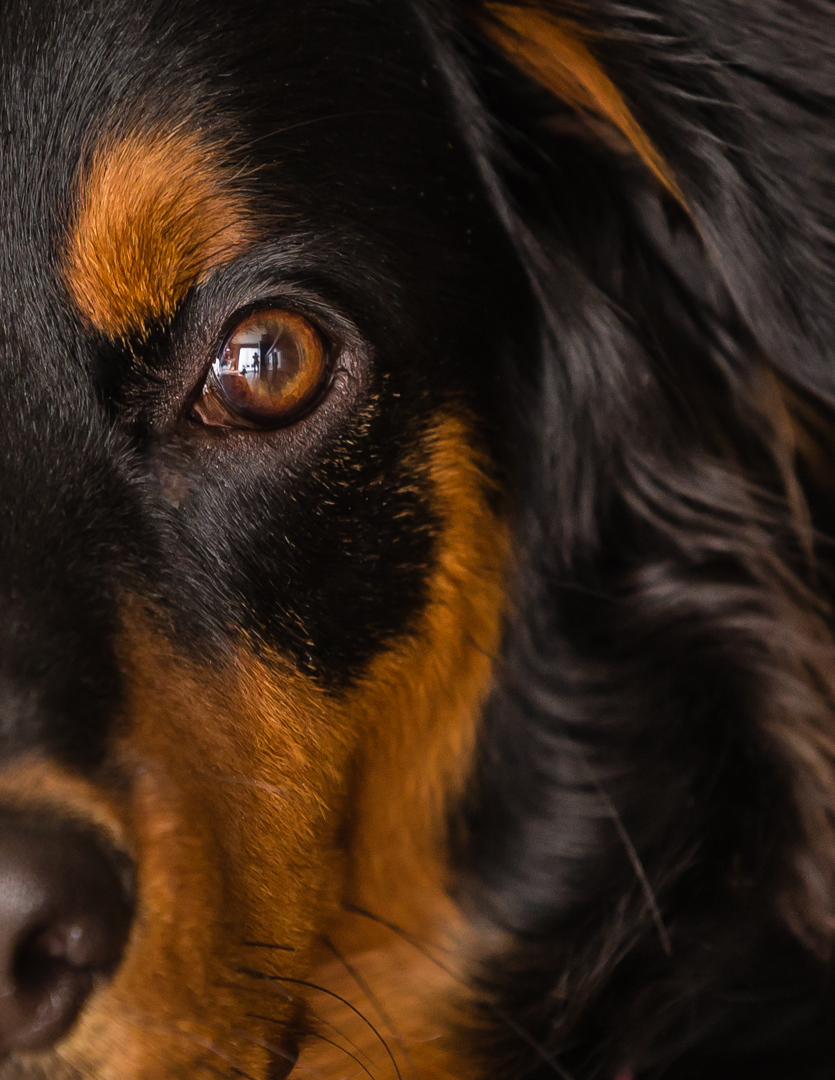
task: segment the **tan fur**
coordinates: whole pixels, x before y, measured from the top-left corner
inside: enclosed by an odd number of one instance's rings
[[[349,1080],[369,1076],[380,1080],[422,1080],[477,1080],[474,1068],[457,1054],[451,1031],[469,997],[463,979],[464,935],[443,934],[438,927],[426,938],[403,939],[398,932],[378,927],[377,941],[361,951],[348,954],[340,948],[317,968],[313,979],[323,990],[309,994],[309,1005],[314,1034],[309,1036],[299,1060],[299,1080],[306,1075],[322,1080]],[[361,915],[352,916],[360,933],[369,925]]]
[[[114,339],[141,332],[153,322],[167,320],[190,287],[207,276],[215,268],[245,250],[255,236],[244,197],[236,190],[220,150],[183,126],[171,130],[137,131],[125,136],[104,138],[80,176],[65,265],[65,278],[72,298],[87,322]]]
[[[102,1080],[183,1078],[218,1069],[226,1076],[236,1068],[259,1080],[269,1074],[272,1046],[287,1054],[289,1040],[269,1025],[249,1020],[247,1012],[263,1013],[290,1026],[300,1008],[274,985],[241,974],[240,968],[258,968],[264,954],[243,943],[253,941],[282,944],[298,951],[281,951],[282,975],[302,974],[321,909],[336,904],[330,870],[338,882],[340,855],[336,840],[340,822],[328,813],[345,799],[338,718],[330,715],[323,695],[276,658],[267,666],[243,647],[214,667],[196,667],[177,654],[150,620],[137,610],[130,612],[124,659],[133,677],[129,732],[118,751],[119,765],[129,779],[131,796],[125,817],[138,868],[139,906],[127,954],[112,983],[92,1001],[60,1053],[83,1074]]]
[[[485,32],[517,66],[568,104],[581,111],[603,119],[621,134],[663,187],[684,207],[685,200],[666,162],[636,119],[622,94],[597,61],[579,26],[570,20],[531,8],[491,2],[485,6],[493,18],[482,23]]]
[[[397,931],[348,909],[329,930],[336,954],[325,948],[313,981],[351,1002],[383,1036],[392,1056],[366,1021],[327,992],[314,996],[316,1031],[339,1046],[312,1039],[301,1056],[300,1067],[321,1080],[339,1080],[366,1072],[349,1054],[355,1055],[377,1080],[395,1080],[398,1071],[428,1080],[469,1075],[448,1037],[451,1020],[466,997],[464,973],[470,950],[470,930],[445,893],[444,810],[461,790],[472,761],[479,711],[489,685],[498,645],[508,553],[507,529],[486,510],[483,478],[473,460],[462,453],[461,427],[451,421],[433,437],[432,475],[447,526],[432,598],[420,630],[406,647],[380,657],[348,707],[367,730],[360,754],[359,797],[354,808],[348,898],[351,904],[397,927]]]
[[[0,809],[36,815],[41,812],[54,819],[78,823],[97,832],[115,849],[125,850],[127,843],[118,788],[102,783],[95,784],[54,763],[35,758],[26,758],[5,765],[0,772]]]
[[[418,631],[408,642],[378,658],[360,688],[346,702],[353,724],[367,727],[359,760],[359,799],[353,811],[352,896],[357,904],[370,907],[418,931],[423,920],[434,920],[433,903],[425,904],[443,875],[444,853],[439,844],[447,801],[460,790],[471,765],[480,706],[488,688],[497,651],[507,569],[508,541],[506,528],[486,507],[485,480],[466,444],[466,432],[458,422],[449,420],[433,434],[429,444],[431,478],[445,526],[430,602]]]
[[[435,1036],[444,1028],[444,998],[458,986],[452,959],[449,974],[382,926],[346,912],[345,904],[365,905],[436,948],[464,933],[444,890],[443,823],[445,802],[460,789],[470,764],[479,706],[487,690],[500,630],[507,556],[506,530],[488,505],[489,491],[461,422],[443,420],[416,452],[416,463],[443,522],[428,604],[414,631],[376,658],[359,684],[339,696],[324,691],[278,655],[257,655],[247,641],[198,663],[179,652],[163,620],[136,600],[126,607],[122,655],[129,688],[122,736],[105,770],[113,785],[91,784],[32,762],[0,781],[0,804],[37,800],[79,819],[94,821],[137,862],[138,911],[123,962],[111,982],[94,993],[71,1033],[56,1050],[35,1057],[101,1080],[187,1080],[210,1072],[273,1080],[290,1068],[295,1027],[344,1026],[347,1020],[322,1008],[323,996],[291,980],[338,981],[347,970],[322,943],[324,934],[372,978],[411,1057],[422,1044],[423,1076],[440,1078],[464,1075]],[[313,1066],[314,1037],[297,1067],[300,1078]],[[316,1058],[315,1075],[334,1076],[329,1062]]]

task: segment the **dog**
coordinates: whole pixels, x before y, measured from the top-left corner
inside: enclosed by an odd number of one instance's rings
[[[826,0],[634,0],[248,0],[6,0],[2,12],[2,421],[0,425],[0,755],[1,1080],[348,1080],[822,1080],[835,1075],[835,662],[833,594],[835,11]]]

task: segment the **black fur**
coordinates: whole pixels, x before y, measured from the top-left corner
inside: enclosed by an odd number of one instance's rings
[[[505,636],[465,805],[449,809],[458,898],[509,938],[472,973],[482,1003],[471,1018],[470,1048],[490,1080],[613,1078],[824,1080],[835,1073],[831,940],[835,926],[835,656],[831,636],[831,455],[825,439],[835,401],[835,8],[822,0],[646,0],[536,5],[577,22],[675,176],[686,210],[599,124],[570,110],[496,51],[475,0],[251,3],[9,0],[0,17],[2,372],[0,751],[8,760],[36,746],[90,769],[101,761],[122,691],[113,643],[122,591],[140,592],[168,611],[184,651],[221,658],[237,631],[290,653],[302,669],[331,690],[352,683],[383,644],[408,629],[423,600],[437,534],[423,464],[409,455],[418,435],[445,409],[473,416],[514,521],[516,572]],[[91,138],[116,115],[132,122],[198,123],[222,141],[252,200],[271,214],[268,240],[187,296],[172,322],[125,344],[88,331],[71,311],[59,271],[75,184]],[[189,419],[194,393],[234,311],[275,301],[308,313],[341,358],[332,390],[313,419],[258,439],[207,432]],[[812,432],[825,464],[795,460],[770,402],[776,394]]]
[[[819,754],[826,780],[811,794],[796,746],[832,729],[829,538],[821,517],[810,566],[779,436],[761,403],[769,371],[812,402],[827,425],[832,394],[832,97],[831,6],[767,4],[731,10],[726,4],[537,5],[576,19],[594,33],[594,49],[669,162],[690,209],[689,218],[634,159],[605,148],[555,101],[461,27],[437,46],[495,205],[515,242],[539,305],[540,349],[536,393],[521,393],[530,433],[517,465],[519,566],[515,605],[484,726],[468,805],[454,824],[465,895],[514,941],[479,972],[487,1003],[473,1042],[491,1077],[612,1076],[627,1064],[640,1077],[822,1077],[835,1069],[829,934],[832,858],[799,806],[806,797],[832,807],[832,751]]]

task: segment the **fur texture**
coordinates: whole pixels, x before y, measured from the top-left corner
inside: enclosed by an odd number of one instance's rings
[[[417,1076],[435,1080],[829,1080],[835,1070],[835,644],[832,627],[835,364],[835,7],[827,0],[513,0],[312,0],[308,3],[10,0],[0,17],[2,369],[0,577],[0,808],[82,825],[134,866],[134,921],[121,963],[46,1047],[5,1049],[1,1080],[189,1080],[205,1071],[258,1079]],[[256,423],[229,405],[227,421],[209,425],[199,407],[221,351],[243,324],[274,309],[308,320],[330,363],[327,389],[287,423]]]

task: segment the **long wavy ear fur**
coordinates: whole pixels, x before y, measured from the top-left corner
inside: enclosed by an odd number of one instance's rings
[[[517,590],[467,804],[452,822],[464,900],[508,934],[506,946],[478,972],[486,1003],[473,1043],[493,1078],[612,1077],[627,1065],[643,1078],[828,1076],[835,1052],[828,974],[835,929],[835,648],[832,637],[831,407],[835,399],[835,262],[831,242],[835,37],[820,5],[758,0],[732,12],[721,0],[551,3],[460,4],[460,18],[435,35],[435,46],[485,182],[526,269],[539,313],[539,355],[505,374],[518,394]]]

